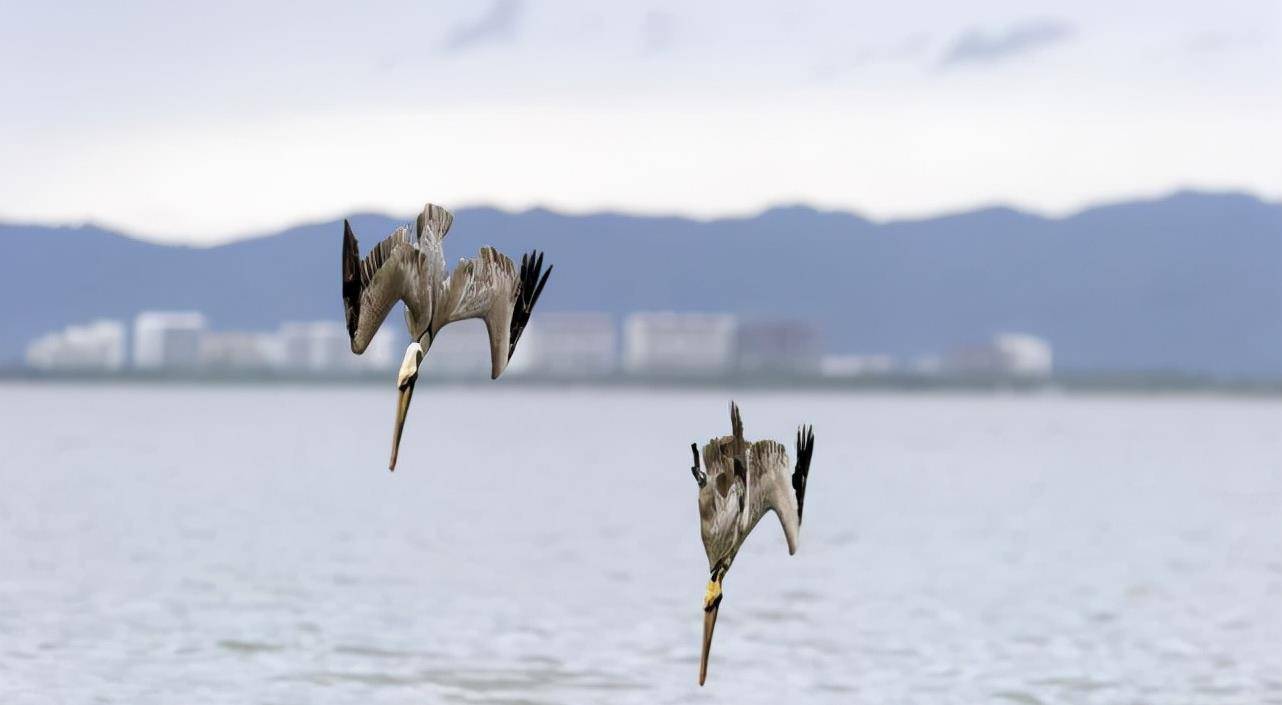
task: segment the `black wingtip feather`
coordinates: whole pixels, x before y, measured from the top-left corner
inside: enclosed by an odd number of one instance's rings
[[[742,421],[739,409],[736,403],[732,399],[730,406],[732,429],[732,462],[734,475],[737,481],[746,484],[748,480],[747,459],[746,455],[747,445],[745,440]],[[739,495],[739,511],[743,512],[745,508],[746,492]]]
[[[796,440],[797,459],[792,479],[792,484],[796,495],[798,511],[798,523],[802,521],[806,487],[814,445],[813,426],[803,426],[798,428]]]
[[[529,320],[535,306],[552,271],[551,264],[545,272],[543,268],[543,253],[536,250],[522,256],[517,294],[510,327],[508,360],[513,355],[520,337]]]
[[[341,258],[341,272],[342,294],[344,304],[346,325],[349,333],[349,338],[354,337],[359,318],[360,299],[362,288],[362,283],[359,274],[360,262],[358,242],[348,220],[344,218],[344,233]]]

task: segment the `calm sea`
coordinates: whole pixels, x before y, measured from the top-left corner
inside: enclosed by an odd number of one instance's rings
[[[696,685],[705,568],[688,445],[727,430],[726,393],[523,389],[497,383],[474,388],[419,388],[395,475],[386,471],[395,396],[389,388],[0,385],[0,702],[5,703],[753,703],[1282,703],[1282,401],[1214,398],[888,396],[757,392],[738,395],[749,437],[790,441],[797,423],[814,423],[817,440],[799,552],[791,558],[775,521],[759,524],[727,580],[706,687]]]

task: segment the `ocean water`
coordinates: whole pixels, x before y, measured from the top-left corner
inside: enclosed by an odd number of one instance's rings
[[[1282,703],[1282,401],[1253,399],[841,394],[756,392],[737,394],[749,437],[790,441],[797,423],[814,423],[817,441],[799,552],[790,558],[777,522],[761,522],[728,577],[706,687],[696,686],[705,568],[688,446],[728,429],[725,392],[515,388],[498,383],[472,388],[419,388],[396,473],[387,473],[394,390],[375,387],[0,385],[0,703],[792,703]]]

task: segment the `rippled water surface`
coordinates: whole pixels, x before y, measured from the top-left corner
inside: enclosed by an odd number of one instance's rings
[[[749,437],[790,440],[796,423],[814,423],[817,441],[800,550],[790,558],[776,522],[761,523],[727,579],[707,687],[695,685],[706,564],[699,538],[689,446],[727,428],[725,393],[422,387],[416,395],[397,473],[385,471],[394,401],[391,388],[67,386],[0,385],[0,703],[28,703],[981,703],[1282,703],[1282,404],[1274,400],[839,395],[756,392],[738,395]]]

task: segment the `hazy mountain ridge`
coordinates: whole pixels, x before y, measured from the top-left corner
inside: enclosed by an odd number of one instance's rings
[[[830,350],[911,354],[941,350],[1003,330],[1029,331],[1051,340],[1060,369],[1201,371],[1225,374],[1282,374],[1282,206],[1246,195],[1182,192],[1162,199],[1102,205],[1064,218],[1047,218],[1007,208],[989,208],[926,219],[874,222],[852,214],[793,206],[771,209],[752,217],[706,221],[616,214],[564,215],[541,209],[512,213],[489,208],[461,209],[445,246],[449,262],[474,254],[481,244],[492,244],[514,257],[535,246],[557,266],[541,305],[546,310],[599,309],[621,314],[636,310],[720,310],[811,319],[823,327]],[[142,309],[198,309],[218,328],[268,329],[283,320],[341,318],[338,276],[341,221],[301,225],[278,233],[209,248],[151,244],[102,229],[0,225],[0,241],[12,266],[0,281],[0,360],[14,362],[30,339],[50,329],[100,316],[128,319]],[[408,219],[366,213],[351,217],[364,251]]]

